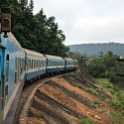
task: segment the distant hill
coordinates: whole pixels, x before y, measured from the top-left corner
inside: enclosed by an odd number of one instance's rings
[[[101,51],[105,54],[107,51],[111,51],[115,54],[124,56],[124,44],[116,43],[100,43],[96,44],[86,44],[72,45],[69,46],[71,52],[78,52],[82,54],[85,53],[89,56],[91,55],[95,55],[100,53]]]

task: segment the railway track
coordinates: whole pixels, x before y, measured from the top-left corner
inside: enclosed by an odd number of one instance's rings
[[[18,106],[17,106],[14,118],[12,124],[23,124],[27,122],[24,122],[24,118],[26,117],[28,110],[29,106],[30,108],[31,102],[31,101],[38,87],[43,84],[47,81],[50,80],[51,77],[47,77],[49,78],[42,79],[32,83],[32,84],[24,86],[24,87],[21,94],[18,104]],[[60,74],[59,76],[61,76]]]
[[[16,109],[15,115],[13,120],[12,124],[26,124],[26,118],[27,114],[32,102],[33,97],[36,92],[38,88],[39,87],[44,84],[44,83],[48,81],[53,77],[60,77],[66,74],[60,74],[60,75],[48,77],[49,78],[42,79],[32,83],[30,85],[26,85],[23,89],[19,100],[18,105]],[[59,101],[53,100],[55,101],[59,103]],[[65,107],[67,107],[66,104]],[[49,95],[48,97],[50,98]],[[62,104],[61,102],[60,104]],[[73,111],[72,109],[71,111]],[[43,92],[42,93],[43,95]],[[45,96],[45,93],[44,94]],[[46,95],[47,97],[47,94]]]
[[[44,79],[37,81],[36,82],[31,84],[32,85],[28,85],[25,87],[24,88],[20,97],[20,98],[16,111],[15,116],[13,120],[12,124],[26,124],[27,122],[27,117],[29,110],[30,109],[33,98],[36,92],[36,91],[41,95],[44,97],[47,97],[45,98],[49,99],[59,106],[61,106],[65,109],[67,110],[65,111],[69,111],[70,115],[71,113],[73,117],[74,116],[77,118],[84,118],[85,116],[79,112],[78,112],[69,106],[65,103],[54,98],[53,98],[44,92],[39,90],[38,87],[39,87],[50,80],[53,77],[60,77],[64,75],[62,74],[60,75],[54,76]],[[65,124],[68,120],[65,119]],[[68,124],[71,124],[69,121]],[[62,118],[61,116],[60,118]],[[64,122],[64,119],[63,120]]]

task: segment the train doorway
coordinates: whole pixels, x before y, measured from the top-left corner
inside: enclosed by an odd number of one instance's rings
[[[5,55],[5,51],[6,47],[5,47],[0,44],[0,124],[2,124],[3,120],[4,116],[3,118],[4,112],[4,96],[5,88],[4,90],[5,85],[4,87],[5,77],[5,63],[6,65],[5,60],[6,62]]]
[[[2,104],[2,76],[1,71],[2,73],[2,66],[1,68],[2,64],[1,59],[2,54],[1,56],[2,51],[0,47],[0,124],[2,124],[3,119],[3,115]]]

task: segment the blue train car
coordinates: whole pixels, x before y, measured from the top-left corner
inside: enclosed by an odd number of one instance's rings
[[[46,64],[47,66],[46,70],[47,74],[52,73],[58,72],[57,73],[61,72],[65,70],[65,61],[62,57],[58,56],[49,55],[45,55],[47,59]]]
[[[27,82],[28,81],[32,81],[34,78],[39,77],[45,74],[46,72],[46,58],[43,54],[36,52],[30,50],[24,49],[26,54],[26,70],[25,81]]]
[[[71,58],[65,58],[65,70],[68,71],[74,70],[75,66],[75,63],[73,59]]]
[[[0,40],[0,124],[8,124],[12,123],[12,121],[18,102],[18,100],[20,96],[24,83],[25,68],[25,53],[24,51],[19,44],[16,39],[13,35],[12,33],[8,33],[8,38],[4,38],[2,33],[1,35]]]

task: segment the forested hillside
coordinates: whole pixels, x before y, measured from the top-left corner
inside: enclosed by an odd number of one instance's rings
[[[99,44],[101,43],[97,44],[87,44],[73,45],[69,46],[71,52],[78,52],[82,54],[86,53],[88,56],[93,55],[99,54],[100,52],[107,53],[107,51],[111,51],[115,54],[124,56],[124,44],[114,43],[105,43]]]
[[[33,0],[30,0],[28,4],[28,0],[1,0],[0,3],[0,7],[3,13],[11,13],[12,19],[12,32],[22,46],[22,47],[37,51],[43,53],[51,54],[55,55],[66,56],[66,54],[69,50],[69,48],[63,44],[63,42],[65,39],[66,38],[62,30],[59,29],[58,23],[55,22],[55,18],[54,16],[50,17],[47,17],[47,15],[45,15],[43,10],[42,7],[42,3],[41,6],[41,10],[35,16],[33,13],[34,4]]]

